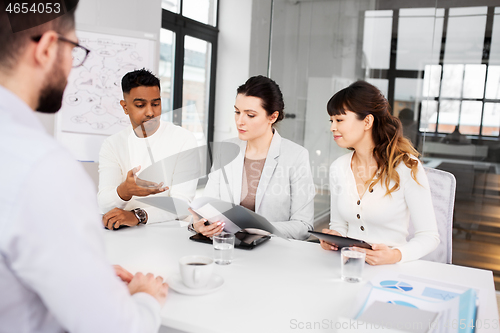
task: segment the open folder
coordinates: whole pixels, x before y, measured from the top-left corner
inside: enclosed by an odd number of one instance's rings
[[[285,239],[287,238],[278,230],[264,217],[242,206],[233,204],[222,200],[209,197],[203,197],[195,199],[190,203],[184,200],[177,198],[156,196],[137,199],[139,201],[180,216],[186,216],[190,214],[189,207],[198,214],[212,223],[220,221],[225,223],[224,230],[231,233],[235,233],[241,230],[244,230],[249,233],[262,234],[270,233]]]

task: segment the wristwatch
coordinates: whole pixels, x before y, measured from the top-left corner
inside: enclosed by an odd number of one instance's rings
[[[138,224],[146,224],[148,219],[148,218],[147,214],[145,210],[140,208],[137,208],[132,210],[132,213],[133,211],[135,215],[138,220]]]

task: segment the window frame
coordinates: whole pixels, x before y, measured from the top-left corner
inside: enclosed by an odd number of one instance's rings
[[[483,98],[464,98],[463,96],[455,98],[441,97],[441,90],[443,78],[443,69],[447,30],[449,15],[449,11],[451,7],[445,7],[441,44],[438,64],[441,68],[439,95],[438,97],[422,97],[418,105],[417,118],[418,137],[425,133],[426,136],[439,137],[446,135],[449,132],[439,132],[439,112],[441,101],[455,100],[461,103],[464,101],[482,101],[481,120],[479,126],[479,134],[475,135],[466,134],[474,139],[493,140],[500,140],[500,132],[498,136],[487,135],[483,135],[484,107],[485,103],[500,103],[500,99],[488,99],[485,95],[488,76],[489,64],[489,57],[492,35],[492,31],[495,14],[495,6],[488,4],[487,9],[485,31],[481,64],[486,66],[485,85],[484,84]],[[387,98],[393,111],[395,101],[394,96],[396,79],[400,78],[419,79],[424,79],[424,70],[400,70],[396,69],[396,62],[398,42],[399,9],[391,9],[393,12],[392,21],[391,44],[389,69],[372,69],[366,70],[366,78],[373,79],[388,79],[388,94]],[[425,132],[420,131],[420,124],[423,101],[437,101],[436,122],[434,131]],[[460,118],[462,109],[462,105],[459,110],[458,125],[460,125]],[[383,10],[386,8],[380,8],[377,10]],[[464,82],[461,83],[463,88]]]
[[[175,13],[162,8],[162,14],[161,29],[165,29],[175,33],[175,42],[173,58],[174,62],[173,71],[172,97],[172,108],[173,112],[172,121],[175,125],[182,126],[183,87],[184,79],[184,65],[185,53],[184,44],[185,36],[197,38],[205,41],[211,43],[210,66],[210,75],[208,87],[208,114],[206,139],[207,148],[214,140],[215,97],[216,78],[219,23],[219,0],[215,0],[216,12],[216,25],[214,26],[202,23],[182,15],[183,0],[179,0],[179,13]],[[204,187],[208,180],[208,176],[198,180],[198,187]],[[207,159],[206,171],[207,169],[207,176],[211,166],[210,161]]]
[[[211,43],[211,58],[209,71],[210,71],[208,99],[207,143],[213,142],[214,132],[215,96],[216,73],[217,65],[218,36],[219,32],[218,26],[219,18],[219,0],[216,0],[216,26],[208,25],[186,17],[181,14],[172,12],[162,8],[162,15],[161,28],[175,32],[175,43],[172,94],[172,104],[173,114],[172,121],[175,125],[182,126],[183,83],[184,79],[184,59],[185,55],[184,42],[185,36],[197,38],[205,41]],[[182,13],[183,0],[180,0],[180,8],[179,12]]]

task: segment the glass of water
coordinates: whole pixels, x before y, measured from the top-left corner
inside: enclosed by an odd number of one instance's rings
[[[235,238],[234,234],[223,232],[219,234],[214,236],[213,235],[214,258],[215,263],[221,265],[227,265],[231,263],[233,258],[234,246]]]
[[[365,262],[365,256],[367,255],[356,248],[352,247],[345,247],[341,249],[341,279],[348,282],[360,282],[362,279],[362,275]]]

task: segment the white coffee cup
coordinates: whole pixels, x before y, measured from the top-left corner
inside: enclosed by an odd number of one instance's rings
[[[206,287],[212,276],[213,271],[214,267],[214,260],[208,257],[195,255],[182,257],[179,261],[180,271],[182,279],[185,285],[189,288],[197,289]]]

